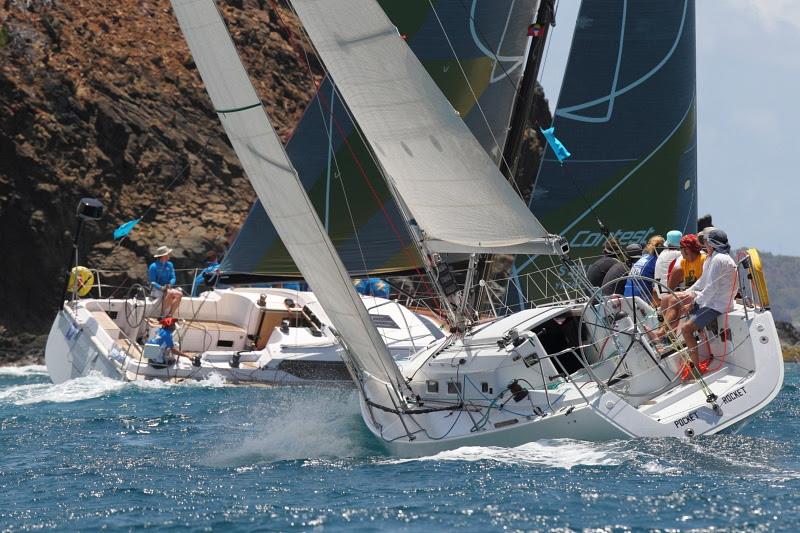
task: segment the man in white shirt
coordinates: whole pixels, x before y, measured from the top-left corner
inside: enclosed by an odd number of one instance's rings
[[[688,319],[681,328],[682,333],[694,364],[703,372],[708,366],[708,362],[704,360],[704,366],[698,361],[697,346],[693,333],[703,328],[722,314],[729,312],[738,287],[737,267],[735,262],[729,254],[730,248],[727,236],[723,230],[713,229],[705,235],[705,244],[708,255],[704,265],[702,274],[698,280],[683,293],[678,293],[679,298],[691,305]]]

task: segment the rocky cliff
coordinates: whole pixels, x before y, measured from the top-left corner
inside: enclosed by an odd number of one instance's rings
[[[82,196],[98,197],[108,209],[103,221],[86,227],[81,255],[90,266],[142,275],[150,250],[162,243],[173,247],[176,267],[193,267],[208,249],[223,245],[249,210],[254,194],[223,134],[167,0],[6,0],[0,13],[0,258],[4,280],[0,285],[0,339],[11,332],[46,332],[61,295],[64,271],[73,236],[76,204]],[[312,94],[314,82],[291,45],[292,30],[284,27],[265,2],[232,0],[219,2],[236,44],[280,134],[287,137]],[[144,220],[120,247],[111,238],[114,227],[149,210]]]

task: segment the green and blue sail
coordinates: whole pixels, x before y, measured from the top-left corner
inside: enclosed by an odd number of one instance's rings
[[[573,154],[562,163],[549,147],[542,158],[529,206],[546,228],[569,239],[572,257],[598,256],[605,240],[601,223],[622,244],[645,243],[649,237],[675,229],[688,233],[697,230],[697,174],[695,14],[694,0],[633,1],[629,0],[594,0],[581,3],[563,81],[552,123],[555,133]],[[517,257],[513,273],[518,276],[537,271],[536,257]],[[540,295],[524,294],[525,283],[513,284],[508,293],[509,303],[525,301]],[[541,258],[542,266],[553,264]]]
[[[381,0],[380,4],[433,78],[465,121],[481,144],[496,161],[500,159],[518,84],[521,78],[528,39],[527,29],[533,16],[537,0],[440,0],[432,4],[426,0]],[[286,149],[347,269],[355,275],[407,271],[422,265],[402,218],[356,127],[350,119],[345,105],[337,95],[331,81],[326,79],[307,108]],[[299,274],[260,204],[256,202],[225,258],[222,267],[227,272],[247,272],[281,277]]]
[[[532,210],[548,230],[566,237],[575,256],[598,255],[603,242],[598,219],[624,244],[635,242],[643,243],[648,237],[675,229],[686,233],[696,230],[697,210],[697,162],[695,67],[695,21],[693,0],[634,1],[630,0],[595,0],[582,2],[553,122],[555,133],[573,154],[562,164],[548,147],[541,163],[530,204]],[[528,263],[524,258],[517,266]]]

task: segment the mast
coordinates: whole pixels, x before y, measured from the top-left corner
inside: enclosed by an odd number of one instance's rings
[[[534,22],[529,28],[531,39],[524,72],[517,95],[511,119],[501,162],[501,171],[507,178],[516,181],[519,162],[524,135],[529,125],[534,102],[536,85],[546,44],[550,29],[555,23],[555,15],[554,0],[540,0]]]

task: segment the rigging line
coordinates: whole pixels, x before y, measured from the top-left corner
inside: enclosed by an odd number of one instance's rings
[[[181,168],[170,182],[164,189],[165,192],[170,191],[175,184],[182,178],[184,173],[191,168],[191,161],[187,160],[186,164]],[[206,151],[212,138],[216,133],[212,131],[207,137],[200,151],[196,155],[197,159],[202,159],[202,157]],[[139,217],[140,221],[144,219],[155,207],[156,203],[151,203],[145,210],[143,214]],[[129,237],[126,235],[121,238],[117,243],[115,247],[116,248],[120,247],[123,241]]]
[[[329,146],[329,155],[333,161],[342,191],[351,225],[361,259],[363,270],[368,277],[371,275],[368,269],[363,249],[352,212],[347,192],[339,165],[335,150],[332,149],[333,143],[333,104],[335,100],[335,87],[331,79],[331,99],[329,108],[331,121],[325,128],[328,136]],[[319,97],[317,101],[323,123],[325,125],[325,113]],[[330,174],[330,162],[328,166]],[[328,181],[328,187],[330,187],[330,182]],[[327,211],[326,213],[326,221],[327,219]],[[328,229],[326,223],[326,230]]]
[[[432,0],[428,0],[428,2],[456,62],[468,88],[474,99],[476,105],[498,152],[500,155],[500,160],[507,168],[511,168],[505,158],[503,148],[501,147],[487,118],[477,96],[458,56],[455,50],[444,26],[433,4]],[[516,183],[516,179],[508,179],[520,197],[524,196]]]

